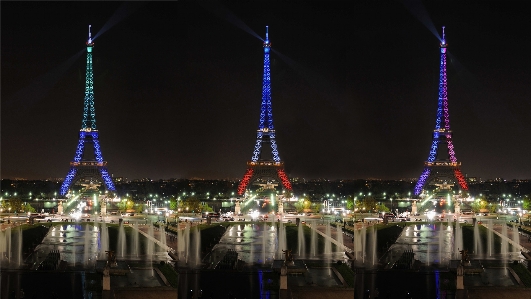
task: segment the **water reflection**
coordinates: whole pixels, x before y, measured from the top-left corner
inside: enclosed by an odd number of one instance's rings
[[[452,228],[444,224],[419,224],[406,226],[401,234],[396,241],[390,248],[383,261],[387,264],[392,265],[400,256],[406,250],[413,250],[415,253],[415,259],[424,264],[436,263],[442,265],[446,265],[452,257],[453,233]]]
[[[213,249],[209,262],[215,264],[222,258],[229,249],[234,250],[238,253],[238,258],[246,263],[252,264],[256,263],[261,264],[270,264],[276,259],[282,259],[283,257],[278,255],[279,251],[287,249],[286,241],[281,239],[286,237],[285,226],[268,223],[261,223],[259,224],[250,224],[230,226],[222,237],[219,243]],[[331,252],[326,255],[322,253],[311,255],[311,259],[325,259],[338,260],[344,258],[344,251],[338,252]],[[308,248],[309,252],[316,252],[317,248]],[[306,254],[295,257],[300,259],[306,258]],[[311,247],[316,247],[318,242],[315,242]],[[298,248],[292,248],[294,254]],[[279,233],[279,229],[285,231]]]
[[[97,226],[86,224],[64,224],[51,227],[49,232],[44,238],[41,244],[36,247],[37,254],[33,257],[38,261],[44,258],[52,250],[58,250],[61,254],[61,259],[71,265],[78,264],[86,264],[95,263],[99,250],[100,243],[99,240],[99,230]]]

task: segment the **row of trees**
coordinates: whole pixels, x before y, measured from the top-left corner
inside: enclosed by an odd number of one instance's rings
[[[366,197],[361,200],[354,200],[354,197],[351,196],[346,199],[346,209],[357,212],[368,212],[372,213],[385,212],[390,212],[390,208],[384,204],[380,202],[376,201],[375,197],[369,196]]]
[[[484,212],[486,211],[490,213],[494,213],[498,211],[500,204],[496,202],[490,202],[483,198],[480,198],[470,203],[470,208],[471,208],[473,212]],[[527,210],[528,212],[531,208],[531,200],[530,196],[524,196],[522,200],[521,205],[522,210]]]
[[[169,209],[174,211],[189,212],[197,213],[204,212],[211,212],[214,210],[208,204],[204,204],[196,197],[190,197],[183,200],[178,200],[175,198],[171,198],[169,202]],[[33,213],[37,211],[30,203],[22,201],[20,198],[16,197],[8,200],[0,200],[0,212],[25,213]],[[140,213],[146,210],[147,206],[144,202],[139,203],[129,199],[124,199],[116,203],[116,206],[120,212],[133,211],[137,213]]]
[[[187,211],[194,213],[209,212],[213,212],[213,209],[207,204],[202,202],[195,196],[191,196],[181,200],[172,196],[169,201],[169,209],[171,210],[183,212]]]
[[[169,199],[168,205],[169,209],[174,211],[198,213],[205,212],[211,212],[214,210],[207,204],[200,201],[198,197],[192,196],[182,199],[182,200],[174,196]],[[358,212],[390,212],[389,207],[382,203],[377,201],[374,197],[368,196],[362,199],[354,200],[354,196],[348,196],[345,201],[345,209]],[[30,203],[22,201],[19,197],[14,197],[7,200],[0,200],[0,210],[3,212],[24,213],[37,211]],[[469,204],[473,212],[478,212],[487,211],[492,214],[497,211],[499,205],[497,203],[489,202],[485,199],[478,199]],[[144,202],[139,203],[129,199],[124,199],[116,204],[119,210],[123,212],[128,211],[134,211],[138,213],[143,211],[147,208]],[[303,198],[296,202],[294,206],[297,212],[314,211],[314,212],[322,210],[322,203],[313,202],[308,199]],[[522,210],[531,210],[531,200],[529,196],[525,196],[522,202]],[[419,213],[423,212],[423,207],[419,206]]]
[[[321,211],[323,204],[316,202],[311,202],[309,199],[302,198],[293,204],[297,212],[299,213],[311,210],[315,212]],[[357,205],[360,211],[364,206],[367,210],[375,208],[370,201],[364,202],[357,201]],[[354,211],[354,201],[353,197],[348,197],[345,202],[345,206],[346,210]]]
[[[471,203],[470,206],[473,212],[477,213],[480,212],[485,212],[494,213],[496,212],[498,208],[498,204],[494,204],[490,203],[483,199],[478,199]]]
[[[0,210],[3,212],[24,213],[28,212],[32,213],[36,212],[35,208],[31,206],[31,204],[21,201],[20,198],[12,198],[9,200],[1,200],[0,203]]]
[[[177,198],[172,196],[168,202],[168,209],[175,211],[196,213],[207,212],[211,212],[214,210],[209,205],[201,202],[197,197],[193,196],[180,200]],[[143,211],[147,209],[146,203],[136,203],[129,199],[125,199],[116,204],[118,209],[123,212],[133,210],[138,213]]]

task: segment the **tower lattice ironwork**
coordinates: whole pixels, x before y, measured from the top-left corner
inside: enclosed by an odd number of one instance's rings
[[[89,25],[89,34],[87,44],[87,53],[86,76],[84,104],[82,126],[80,131],[79,140],[74,160],[70,162],[70,169],[60,189],[60,194],[65,195],[73,183],[82,180],[98,180],[102,179],[107,189],[111,191],[115,191],[115,187],[106,167],[107,163],[103,159],[98,137],[99,137],[98,131],[96,127],[94,100],[93,68],[92,59],[92,52],[94,45],[91,35],[91,25]],[[87,154],[87,145],[93,147],[93,155]]]
[[[457,161],[455,154],[450,125],[447,92],[446,54],[447,50],[447,44],[445,38],[444,26],[442,28],[442,40],[440,44],[440,77],[437,115],[435,127],[433,134],[433,139],[428,159],[425,163],[425,167],[414,189],[414,194],[419,195],[426,184],[436,179],[449,179],[456,180],[462,190],[468,190],[468,185],[460,169],[461,163]],[[440,151],[440,144],[446,144],[447,154],[445,158]]]
[[[266,26],[266,37],[263,44],[264,50],[264,64],[263,77],[262,100],[259,127],[257,131],[257,138],[252,158],[247,163],[248,168],[243,178],[238,187],[238,194],[242,195],[250,183],[260,179],[267,181],[270,180],[274,181],[279,180],[285,189],[291,190],[292,187],[288,177],[284,170],[284,163],[280,159],[275,138],[275,131],[273,121],[271,94],[270,56],[271,44],[268,37],[268,26]],[[271,148],[271,157],[266,157],[263,148],[263,144],[270,144]]]

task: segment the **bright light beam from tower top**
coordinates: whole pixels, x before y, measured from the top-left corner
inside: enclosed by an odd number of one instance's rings
[[[94,40],[118,23],[136,11],[146,3],[138,1],[125,1],[115,12],[111,17],[104,25],[94,36],[93,40]]]
[[[434,36],[438,38],[442,44],[444,37],[442,40],[428,13],[420,0],[412,1],[407,0],[403,0],[399,2],[401,2],[409,11],[413,15],[431,32]],[[444,31],[443,34],[444,35]]]
[[[36,103],[45,98],[51,89],[62,77],[66,72],[84,52],[84,47],[81,50],[53,69],[35,79],[29,84],[12,95],[7,97],[5,105],[9,106],[15,104],[22,106],[31,107]]]
[[[240,19],[220,3],[212,1],[199,1],[200,6],[201,5],[207,10],[220,18],[229,22],[260,40],[264,43],[264,48],[267,43],[269,45],[268,52],[274,52],[281,59],[285,62],[307,81],[318,88],[322,96],[328,99],[339,109],[337,102],[338,97],[333,95],[338,90],[336,86],[319,73],[312,70],[311,69],[300,64],[291,59],[277,50],[272,48],[268,36],[268,26],[266,26],[266,33],[265,40],[250,28]]]
[[[229,22],[255,37],[260,40],[263,41],[262,37],[255,32],[229,10],[220,3],[216,1],[197,1],[201,6],[210,12],[214,14],[220,18]],[[266,32],[266,40],[268,39]]]

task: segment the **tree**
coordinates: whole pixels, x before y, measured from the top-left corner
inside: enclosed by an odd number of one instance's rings
[[[311,203],[309,200],[302,198],[301,197],[294,205],[295,207],[297,212],[299,213],[304,212],[304,211],[309,209],[311,205]]]
[[[386,205],[382,204],[378,204],[377,206],[376,204],[376,208],[378,212],[382,212],[389,213],[390,211],[390,210]]]
[[[352,197],[348,197],[346,200],[346,209],[352,211],[354,210],[354,198]]]
[[[9,202],[6,200],[1,200],[0,203],[0,209],[3,211],[8,211],[9,206]]]
[[[33,207],[29,204],[25,204],[24,207],[24,212],[26,213],[30,212],[28,213],[35,213],[36,211],[34,207]]]
[[[23,212],[22,202],[19,197],[14,197],[9,200],[9,204],[8,209],[8,211],[10,206],[12,212],[14,213]]]
[[[529,211],[531,207],[531,201],[529,197],[527,196],[525,197],[524,197],[522,205],[522,209],[525,210]]]
[[[480,207],[479,203],[479,199],[477,200],[476,200],[470,204],[472,211],[476,213],[479,212],[480,208],[479,205]]]
[[[134,205],[133,201],[132,200],[124,199],[117,203],[118,208],[121,212],[125,212],[125,211],[133,209]]]
[[[191,196],[184,200],[183,201],[183,211],[187,212],[200,213],[201,211],[201,204],[198,198],[194,196]]]
[[[213,212],[213,208],[211,207],[207,204],[202,204],[201,207],[201,211],[204,212]]]
[[[375,210],[376,206],[376,202],[374,198],[375,197],[369,196],[363,200],[363,208],[365,208],[365,211],[369,212],[373,212]]]
[[[354,202],[354,211],[357,212],[361,212],[363,209],[364,205],[362,201],[360,200],[358,200]]]
[[[144,204],[136,204],[134,207],[134,209],[136,213],[140,213],[144,211]]]
[[[175,211],[177,211],[178,207],[178,202],[176,198],[172,196],[169,201],[169,209]]]
[[[312,206],[312,210],[318,212],[322,210],[322,205],[323,204],[319,203],[312,202],[311,205]]]
[[[480,212],[482,210],[486,210],[488,205],[486,201],[481,199],[478,199],[471,203],[471,205],[472,211],[476,213]]]
[[[488,207],[489,213],[496,213],[496,212],[498,208],[498,204],[494,204],[490,203],[489,205],[488,203]]]

